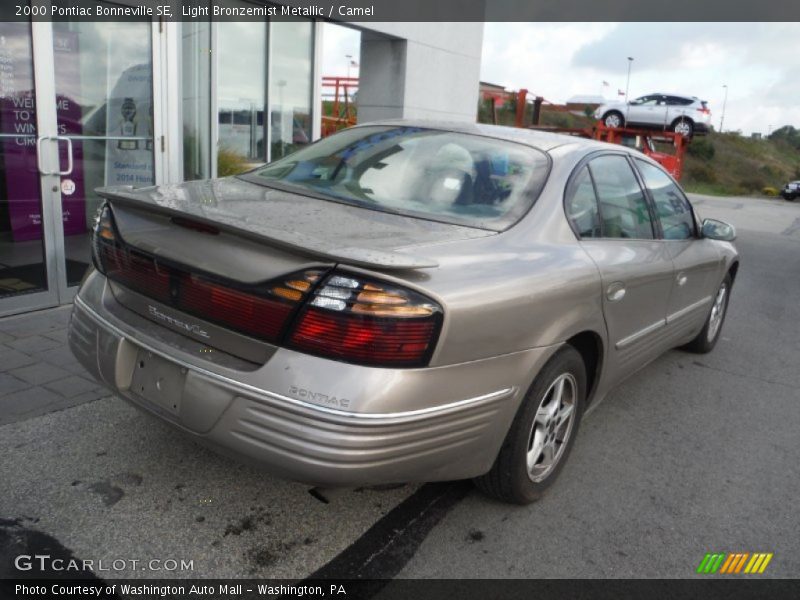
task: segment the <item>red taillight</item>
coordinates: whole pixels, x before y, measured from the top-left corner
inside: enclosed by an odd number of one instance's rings
[[[192,274],[182,274],[179,288],[179,296],[176,304],[176,308],[237,330],[258,338],[274,341],[278,338],[287,319],[294,309],[296,304],[280,300],[264,297],[223,286]]]
[[[710,109],[709,109],[705,107],[701,107],[703,108],[698,108],[696,109],[697,111],[707,115],[710,115],[711,113]]]
[[[313,269],[288,275],[273,281],[251,285],[203,273],[190,272],[186,266],[156,257],[127,245],[116,230],[109,207],[104,207],[98,215],[92,240],[93,255],[97,268],[113,282],[184,312],[259,339],[279,344],[283,343],[297,350],[332,359],[370,366],[397,367],[422,367],[429,362],[441,326],[442,310],[439,304],[415,291],[357,275],[335,272],[325,276],[325,270]]]
[[[217,227],[186,218],[176,216],[169,219],[173,224],[196,231],[213,235],[217,235],[221,232]]]
[[[433,349],[441,322],[441,306],[413,290],[334,272],[316,290],[308,308],[301,313],[287,340],[291,347],[306,352],[339,360],[372,366],[401,367],[425,366]]]
[[[195,316],[269,342],[278,342],[290,317],[300,305],[322,272],[316,269],[294,274],[273,282],[249,285],[208,274],[191,272],[185,266],[160,259],[127,245],[116,230],[109,207],[104,207],[98,215],[92,242],[95,264],[110,280],[138,293]]]
[[[432,344],[436,323],[431,320],[378,319],[353,315],[336,314],[319,309],[310,308],[300,319],[290,338],[291,345],[298,349],[330,358],[367,365],[390,366],[421,366]]]
[[[144,295],[151,297],[162,302],[168,302],[170,298],[170,274],[167,268],[158,266],[153,259],[135,251],[124,249],[116,245],[101,242],[99,246],[99,262],[103,265],[105,274],[113,280]]]

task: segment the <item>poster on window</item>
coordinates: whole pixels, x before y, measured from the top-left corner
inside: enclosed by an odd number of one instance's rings
[[[15,242],[41,239],[42,231],[40,184],[36,153],[37,126],[36,115],[36,102],[31,54],[30,29],[27,23],[1,22],[0,27],[0,130],[2,137],[4,184],[4,198],[12,237]],[[83,232],[85,227],[85,208],[83,180],[81,166],[81,148],[77,146],[73,155],[75,168],[69,178],[73,194],[62,202],[65,235]],[[54,57],[56,69],[71,72],[78,76],[78,37],[72,32],[54,32]],[[81,108],[76,99],[59,94],[56,98],[59,135],[82,134]],[[66,143],[60,142],[59,154],[61,169],[67,166]]]
[[[153,143],[153,111],[151,91],[152,72],[150,64],[137,64],[124,70],[116,80],[109,76],[110,86],[106,114],[106,130],[109,137],[106,148],[105,181],[107,185],[130,185],[136,187],[148,186],[154,184]]]

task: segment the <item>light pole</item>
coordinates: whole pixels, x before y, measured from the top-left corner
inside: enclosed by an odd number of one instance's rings
[[[626,126],[628,119],[629,96],[628,97],[631,69],[632,63],[634,59],[633,57],[627,57],[628,63],[627,78],[626,82],[625,99],[626,105],[625,120]]]
[[[345,55],[345,56],[347,60],[347,77],[349,80],[350,76],[350,70],[352,62],[352,55],[349,54]]]
[[[724,96],[721,116],[720,123],[720,133],[724,132],[723,131],[723,126],[725,114],[726,105],[728,92],[728,85],[724,84],[722,87],[725,89]]]

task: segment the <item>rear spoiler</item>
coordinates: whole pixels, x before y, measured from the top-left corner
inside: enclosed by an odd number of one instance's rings
[[[434,268],[439,266],[437,261],[423,257],[417,257],[402,253],[353,246],[347,247],[335,247],[328,242],[296,232],[276,229],[252,223],[246,223],[247,227],[243,227],[240,221],[220,215],[213,220],[201,215],[160,204],[135,193],[132,187],[115,187],[96,188],[96,194],[112,203],[168,216],[179,216],[266,244],[278,248],[312,256],[319,259],[361,267],[384,270],[400,270]]]

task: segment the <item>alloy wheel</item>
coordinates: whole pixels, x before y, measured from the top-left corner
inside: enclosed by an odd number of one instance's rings
[[[675,125],[674,129],[675,133],[685,136],[691,135],[692,130],[691,126],[688,122],[681,120]]]
[[[573,428],[578,390],[577,382],[571,373],[563,373],[555,379],[543,396],[534,418],[528,442],[527,459],[527,469],[529,477],[533,482],[540,482],[548,476],[559,462],[566,448]]]
[[[712,307],[709,319],[709,325],[707,334],[707,338],[709,342],[713,341],[716,337],[720,328],[724,315],[726,304],[727,290],[727,286],[724,282],[719,290]]]

